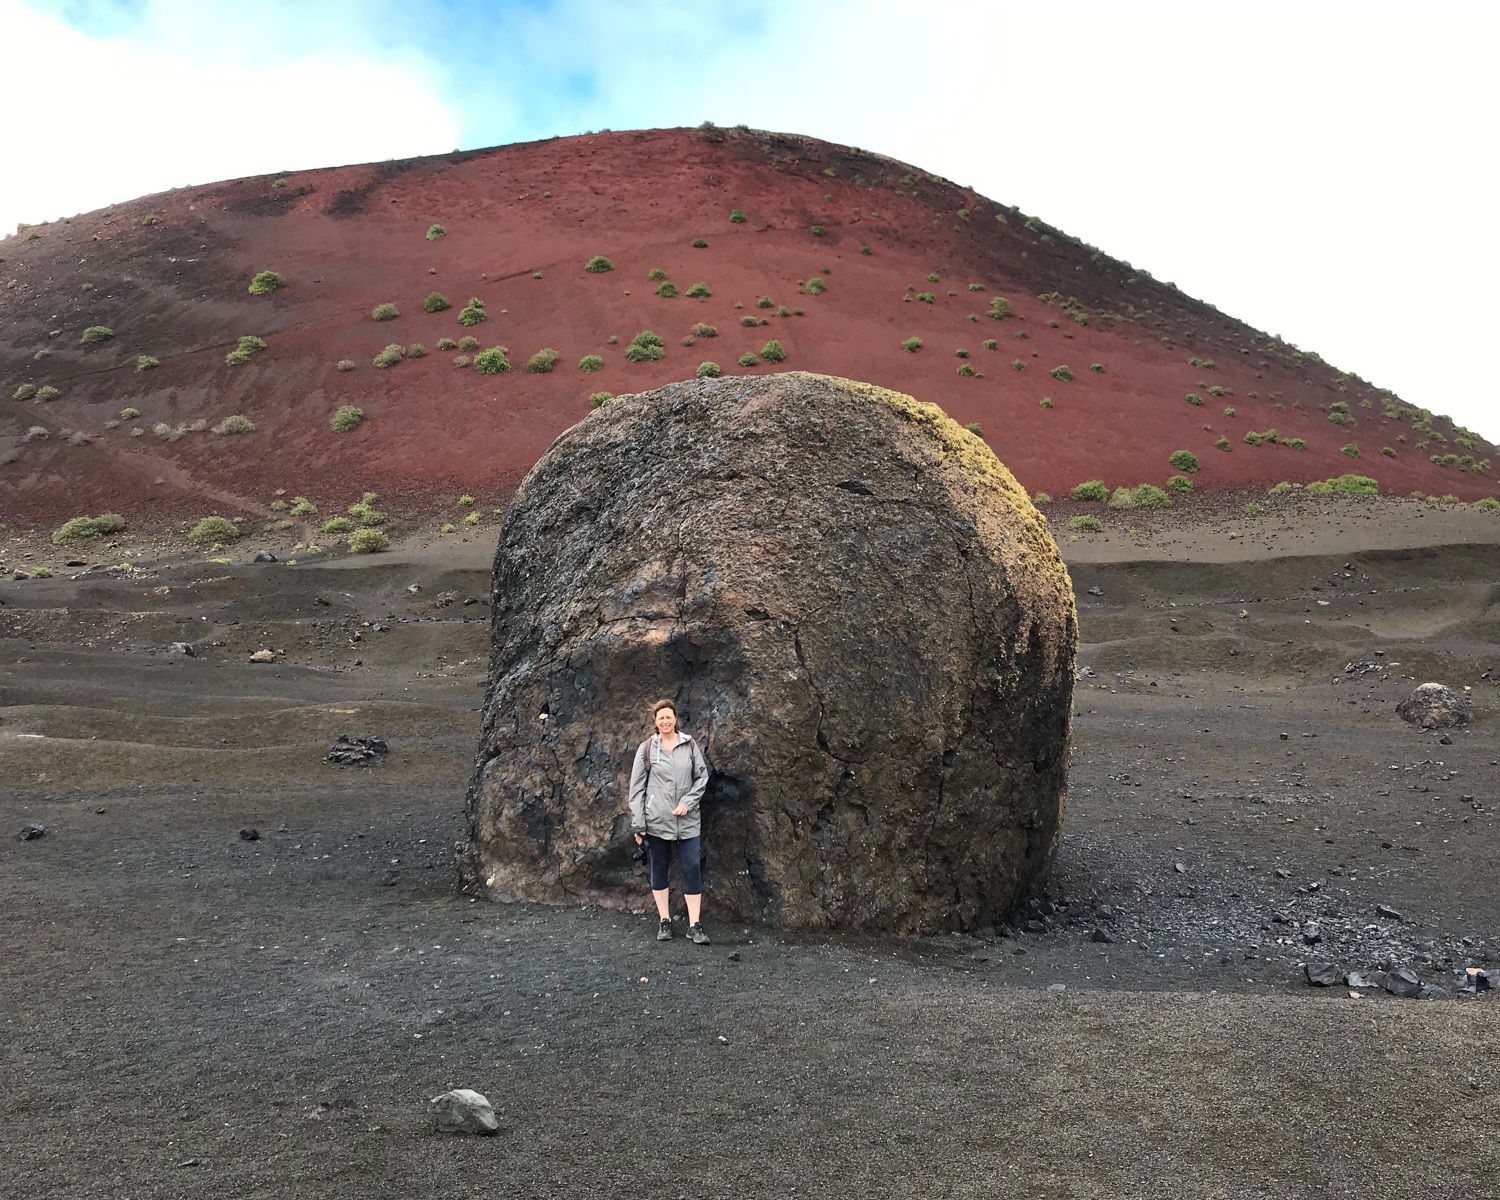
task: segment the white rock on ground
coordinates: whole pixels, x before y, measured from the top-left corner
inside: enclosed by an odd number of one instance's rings
[[[461,1134],[494,1135],[499,1131],[498,1121],[490,1103],[484,1095],[470,1089],[455,1089],[431,1099],[428,1107],[435,1117],[439,1131]]]

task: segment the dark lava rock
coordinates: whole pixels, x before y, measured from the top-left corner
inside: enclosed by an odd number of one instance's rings
[[[1405,967],[1398,967],[1386,973],[1382,985],[1387,992],[1393,995],[1405,998],[1416,998],[1420,995],[1423,985],[1414,971]]]
[[[1096,943],[1107,944],[1113,944],[1116,939],[1109,933],[1101,928],[1095,928],[1091,935],[1091,940]]]
[[[1320,987],[1336,986],[1343,982],[1344,974],[1338,967],[1330,964],[1323,964],[1305,963],[1304,968],[1304,974],[1309,985]]]
[[[18,835],[18,839],[23,842],[37,840],[45,836],[47,831],[44,826],[37,824],[32,824],[23,828]]]
[[[1467,694],[1434,682],[1420,684],[1406,699],[1398,703],[1396,711],[1403,721],[1423,729],[1449,728],[1469,723],[1473,717],[1472,704]]]
[[[480,751],[468,797],[469,838],[460,863],[469,889],[498,897],[640,906],[645,893],[630,864],[626,788],[635,748],[650,731],[649,702],[670,696],[711,764],[703,810],[707,887],[715,913],[798,929],[839,928],[913,932],[992,925],[1035,888],[1049,866],[1063,818],[1077,631],[1071,584],[1043,519],[985,443],[929,404],[848,380],[794,373],[690,382],[612,401],[560,436],[522,484],[506,519],[494,566],[491,669]]]
[[[388,753],[388,745],[381,737],[373,736],[351,738],[345,734],[341,734],[326,756],[326,761],[339,765],[361,765],[377,761]]]
[[[242,828],[239,832],[240,839],[249,842],[259,841],[261,836],[257,829],[252,828]]]
[[[1383,918],[1399,922],[1404,920],[1402,913],[1390,906],[1383,904],[1376,904],[1376,914]]]
[[[1363,972],[1349,972],[1344,979],[1348,987],[1357,990],[1373,990],[1381,986],[1379,980]]]
[[[256,553],[252,558],[253,563],[273,563],[279,561],[277,556],[273,552],[263,550]]]

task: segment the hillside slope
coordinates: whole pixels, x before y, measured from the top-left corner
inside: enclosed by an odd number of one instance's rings
[[[592,392],[637,392],[692,375],[707,360],[730,372],[779,370],[739,362],[774,338],[786,351],[785,367],[864,379],[935,402],[982,432],[1026,487],[1061,494],[1085,478],[1122,486],[1168,479],[1172,451],[1188,449],[1200,460],[1199,490],[1321,479],[1351,470],[1376,477],[1384,491],[1479,498],[1497,490],[1482,466],[1494,447],[1042,224],[961,187],[880,156],[799,137],[712,128],[599,134],[420,159],[256,178],[178,190],[21,232],[0,242],[0,509],[14,526],[111,508],[141,520],[203,513],[266,517],[277,490],[336,505],[368,488],[418,507],[463,493],[499,501],[560,431],[587,414]],[[509,350],[510,372],[484,376],[437,344],[466,335]],[[626,346],[644,329],[661,335],[664,358],[630,363]],[[364,410],[359,428],[335,434],[329,418],[345,404]],[[372,363],[384,346],[427,349],[382,370]],[[252,276],[275,270],[285,284],[267,295],[249,294]],[[267,344],[238,365],[225,360],[244,334]],[[471,296],[483,300],[485,321],[467,329],[457,317]],[[529,373],[527,359],[546,347],[559,355],[550,373]],[[249,419],[253,432],[216,434],[211,429],[233,413]],[[436,290],[453,306],[428,314],[423,297]],[[679,294],[663,298],[651,272],[664,272]],[[114,336],[84,345],[85,329],[98,326]],[[613,270],[585,270],[593,255],[607,256]],[[379,304],[396,305],[394,320],[371,319]],[[697,322],[718,330],[683,345]],[[601,370],[579,370],[584,355],[599,355]],[[1015,315],[991,318],[998,297]]]

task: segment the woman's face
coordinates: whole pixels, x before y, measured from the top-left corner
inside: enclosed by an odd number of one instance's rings
[[[664,708],[655,713],[655,724],[659,734],[664,736],[672,734],[676,728],[676,714],[671,708]]]

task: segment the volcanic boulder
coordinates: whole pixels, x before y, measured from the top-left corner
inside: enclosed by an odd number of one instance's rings
[[[559,437],[521,485],[503,529],[494,567],[492,654],[480,752],[468,795],[469,839],[459,858],[469,887],[492,897],[641,906],[649,894],[630,857],[626,791],[634,751],[650,730],[650,701],[670,696],[711,763],[703,818],[709,915],[762,920],[792,929],[935,930],[992,925],[1028,893],[1049,867],[1065,805],[1077,626],[1071,583],[1044,520],[985,443],[930,404],[847,379],[792,373],[688,382],[613,400]]]
[[[1438,729],[1464,725],[1472,720],[1472,703],[1467,695],[1435,682],[1428,682],[1420,685],[1396,706],[1397,715],[1404,721],[1421,729]]]

